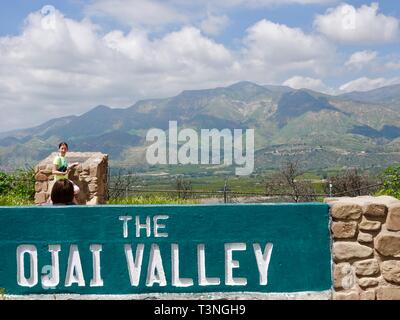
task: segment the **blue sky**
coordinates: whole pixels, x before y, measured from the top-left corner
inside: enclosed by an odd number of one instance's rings
[[[11,117],[0,120],[1,131],[33,126],[55,117],[82,113],[99,104],[106,104],[112,107],[127,107],[141,99],[171,96],[187,89],[201,89],[228,85],[241,80],[247,80],[262,84],[288,85],[297,88],[308,88],[333,94],[357,90],[363,91],[400,82],[400,2],[391,0],[373,1],[299,0],[199,0],[195,1],[179,0],[66,0],[61,1],[16,0],[1,2],[0,19],[0,105]],[[47,5],[52,10],[45,12],[40,10]]]

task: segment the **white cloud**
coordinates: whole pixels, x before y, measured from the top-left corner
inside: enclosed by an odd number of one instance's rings
[[[395,42],[399,40],[400,31],[399,26],[399,21],[397,18],[378,13],[379,7],[378,3],[373,3],[369,6],[365,4],[358,8],[348,4],[342,4],[335,8],[328,9],[324,15],[317,15],[314,24],[315,28],[320,32],[324,34],[332,40],[345,43],[360,43],[365,44],[386,43]]]
[[[85,11],[88,16],[96,16],[112,18],[130,26],[135,26],[158,27],[164,25],[189,22],[188,21],[187,17],[175,7],[164,1],[150,0],[96,0],[87,5]]]
[[[316,79],[308,77],[296,76],[295,76],[283,82],[283,85],[288,86],[294,89],[303,89],[303,88],[326,93],[331,93],[333,92],[332,88],[329,88],[326,84],[325,85],[321,79]]]
[[[102,36],[97,26],[86,20],[80,22],[65,18],[58,10],[55,14],[56,29],[43,29],[41,13],[34,13],[28,17],[22,34],[18,36],[0,38],[0,97],[2,113],[9,115],[0,119],[1,131],[38,124],[51,118],[74,114],[80,114],[99,104],[106,104],[112,106],[126,107],[141,98],[163,97],[178,93],[183,89],[212,87],[224,83],[228,83],[234,60],[231,53],[225,47],[202,35],[199,29],[186,27],[157,39],[150,39],[146,32],[133,29],[128,35],[116,30]]]
[[[367,91],[382,87],[390,85],[399,84],[400,84],[400,78],[398,77],[389,79],[381,78],[372,79],[365,77],[363,77],[349,82],[343,85],[339,88],[340,90],[345,92],[360,91]]]
[[[355,69],[359,70],[363,68],[365,66],[369,64],[377,58],[378,54],[378,52],[365,50],[366,51],[361,51],[353,53],[351,56],[347,61],[344,66],[351,68],[349,69]]]
[[[283,75],[287,72],[310,70],[313,74],[320,75],[325,73],[328,65],[331,63],[335,54],[335,48],[322,38],[318,36],[306,34],[299,28],[291,28],[285,25],[272,22],[264,19],[255,24],[247,30],[247,35],[244,40],[245,47],[244,52],[245,56],[245,67],[256,73],[260,72],[265,75],[270,74]]]
[[[54,28],[44,28],[43,17],[39,12],[30,14],[20,35],[0,38],[0,99],[2,111],[9,116],[0,119],[1,131],[35,125],[55,117],[82,113],[99,104],[105,104],[114,107],[127,107],[138,99],[166,97],[177,94],[183,90],[209,88],[231,84],[236,81],[247,80],[262,83],[279,83],[295,74],[313,76],[322,74],[328,70],[336,50],[321,37],[305,33],[299,29],[263,20],[249,28],[237,51],[230,50],[203,34],[198,28],[187,26],[158,37],[151,36],[142,28],[132,28],[127,34],[117,29],[104,34],[100,27],[87,19],[77,21],[65,17],[57,10],[54,14]]]
[[[213,15],[209,13],[208,13],[206,19],[201,22],[200,26],[201,30],[207,34],[215,36],[215,35],[219,35],[229,24],[229,20],[228,16],[224,15]]]

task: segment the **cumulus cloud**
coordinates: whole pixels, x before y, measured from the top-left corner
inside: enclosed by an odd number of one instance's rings
[[[52,24],[44,24],[41,12],[29,14],[22,31],[18,36],[0,37],[0,99],[3,111],[9,117],[0,119],[1,131],[35,125],[55,117],[82,113],[99,104],[104,104],[114,107],[126,107],[140,99],[165,97],[177,94],[183,90],[208,88],[226,85],[243,79],[261,83],[280,83],[294,74],[316,76],[327,71],[336,50],[321,37],[305,33],[300,29],[263,20],[250,27],[237,50],[229,49],[207,36],[198,27],[184,26],[177,30],[158,36],[151,35],[142,27],[132,27],[129,32],[113,30],[106,33],[89,19],[79,21],[65,17],[60,11],[54,11]]]
[[[228,16],[224,15],[211,15],[213,14],[208,13],[206,19],[201,22],[200,26],[201,30],[207,34],[215,36],[220,34],[229,24],[229,20]]]
[[[332,62],[335,52],[335,48],[324,39],[318,36],[306,34],[299,28],[291,28],[285,25],[272,22],[264,19],[255,24],[247,30],[247,34],[244,40],[246,61],[245,66],[251,70],[271,73],[275,72],[283,74],[287,72],[310,70],[315,74],[320,75],[326,72],[327,66]]]
[[[317,15],[314,24],[315,28],[320,32],[333,40],[344,43],[355,43],[370,44],[395,42],[399,40],[400,31],[399,26],[399,21],[397,18],[378,13],[379,9],[378,3],[373,3],[369,6],[365,4],[358,8],[348,4],[342,4],[334,8],[328,9],[324,15]]]
[[[365,77],[363,77],[349,82],[343,85],[339,88],[340,90],[345,92],[360,91],[367,91],[382,87],[390,85],[399,84],[400,84],[400,78],[398,77],[389,79],[383,78],[377,78],[373,79]]]
[[[366,51],[362,51],[356,52],[350,56],[350,57],[345,64],[345,66],[351,69],[361,69],[365,66],[369,64],[377,58],[378,54],[376,51],[372,51],[364,50]]]
[[[54,28],[43,28],[43,16],[37,12],[28,16],[22,35],[0,38],[0,99],[3,112],[10,117],[0,119],[2,131],[18,127],[23,127],[38,124],[54,117],[81,113],[99,104],[123,107],[129,106],[137,99],[148,97],[164,97],[188,88],[201,88],[218,85],[222,82],[228,83],[229,73],[234,62],[232,55],[226,48],[201,34],[200,30],[192,27],[186,27],[156,39],[150,39],[146,32],[134,29],[126,35],[120,31],[113,31],[103,35],[96,26],[88,20],[78,21],[66,18],[57,10],[54,14]],[[29,112],[29,117],[24,116]]]
[[[293,77],[283,82],[283,85],[288,86],[294,89],[310,89],[316,91],[327,93],[332,93],[333,89],[328,87],[321,79],[316,79],[308,77],[296,76]]]

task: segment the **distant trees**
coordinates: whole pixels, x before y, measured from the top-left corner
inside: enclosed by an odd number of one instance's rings
[[[333,196],[346,196],[353,197],[365,195],[368,195],[377,191],[379,187],[379,182],[377,179],[373,179],[367,172],[360,172],[360,170],[356,168],[352,168],[354,169],[349,169],[344,172],[340,173],[335,176],[328,178],[328,181],[325,185],[324,189],[326,194],[330,194],[330,191]],[[330,190],[330,183],[332,187]]]
[[[191,197],[192,195],[191,190],[192,192],[192,184],[191,180],[186,179],[182,176],[178,176],[175,181],[175,184],[178,197],[182,199],[187,199]]]
[[[129,195],[132,188],[137,184],[138,180],[137,176],[133,170],[118,169],[117,173],[110,177],[108,183],[108,199],[117,199],[128,198]]]
[[[301,168],[299,159],[291,159],[285,161],[281,166],[278,172],[269,177],[266,178],[265,185],[266,195],[285,195],[289,197],[292,201],[296,202],[310,202],[316,200],[316,190],[311,182],[303,179],[298,179],[304,172]]]

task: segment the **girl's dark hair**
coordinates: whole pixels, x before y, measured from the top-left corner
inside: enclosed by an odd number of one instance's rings
[[[67,143],[65,142],[61,142],[59,145],[59,149],[63,146],[65,146],[67,149],[68,151],[69,148]]]
[[[70,181],[66,179],[62,179],[64,180],[60,180],[56,181],[52,189],[51,195],[51,199],[54,205],[61,204],[68,204],[73,202],[74,196],[74,187],[71,181]]]

